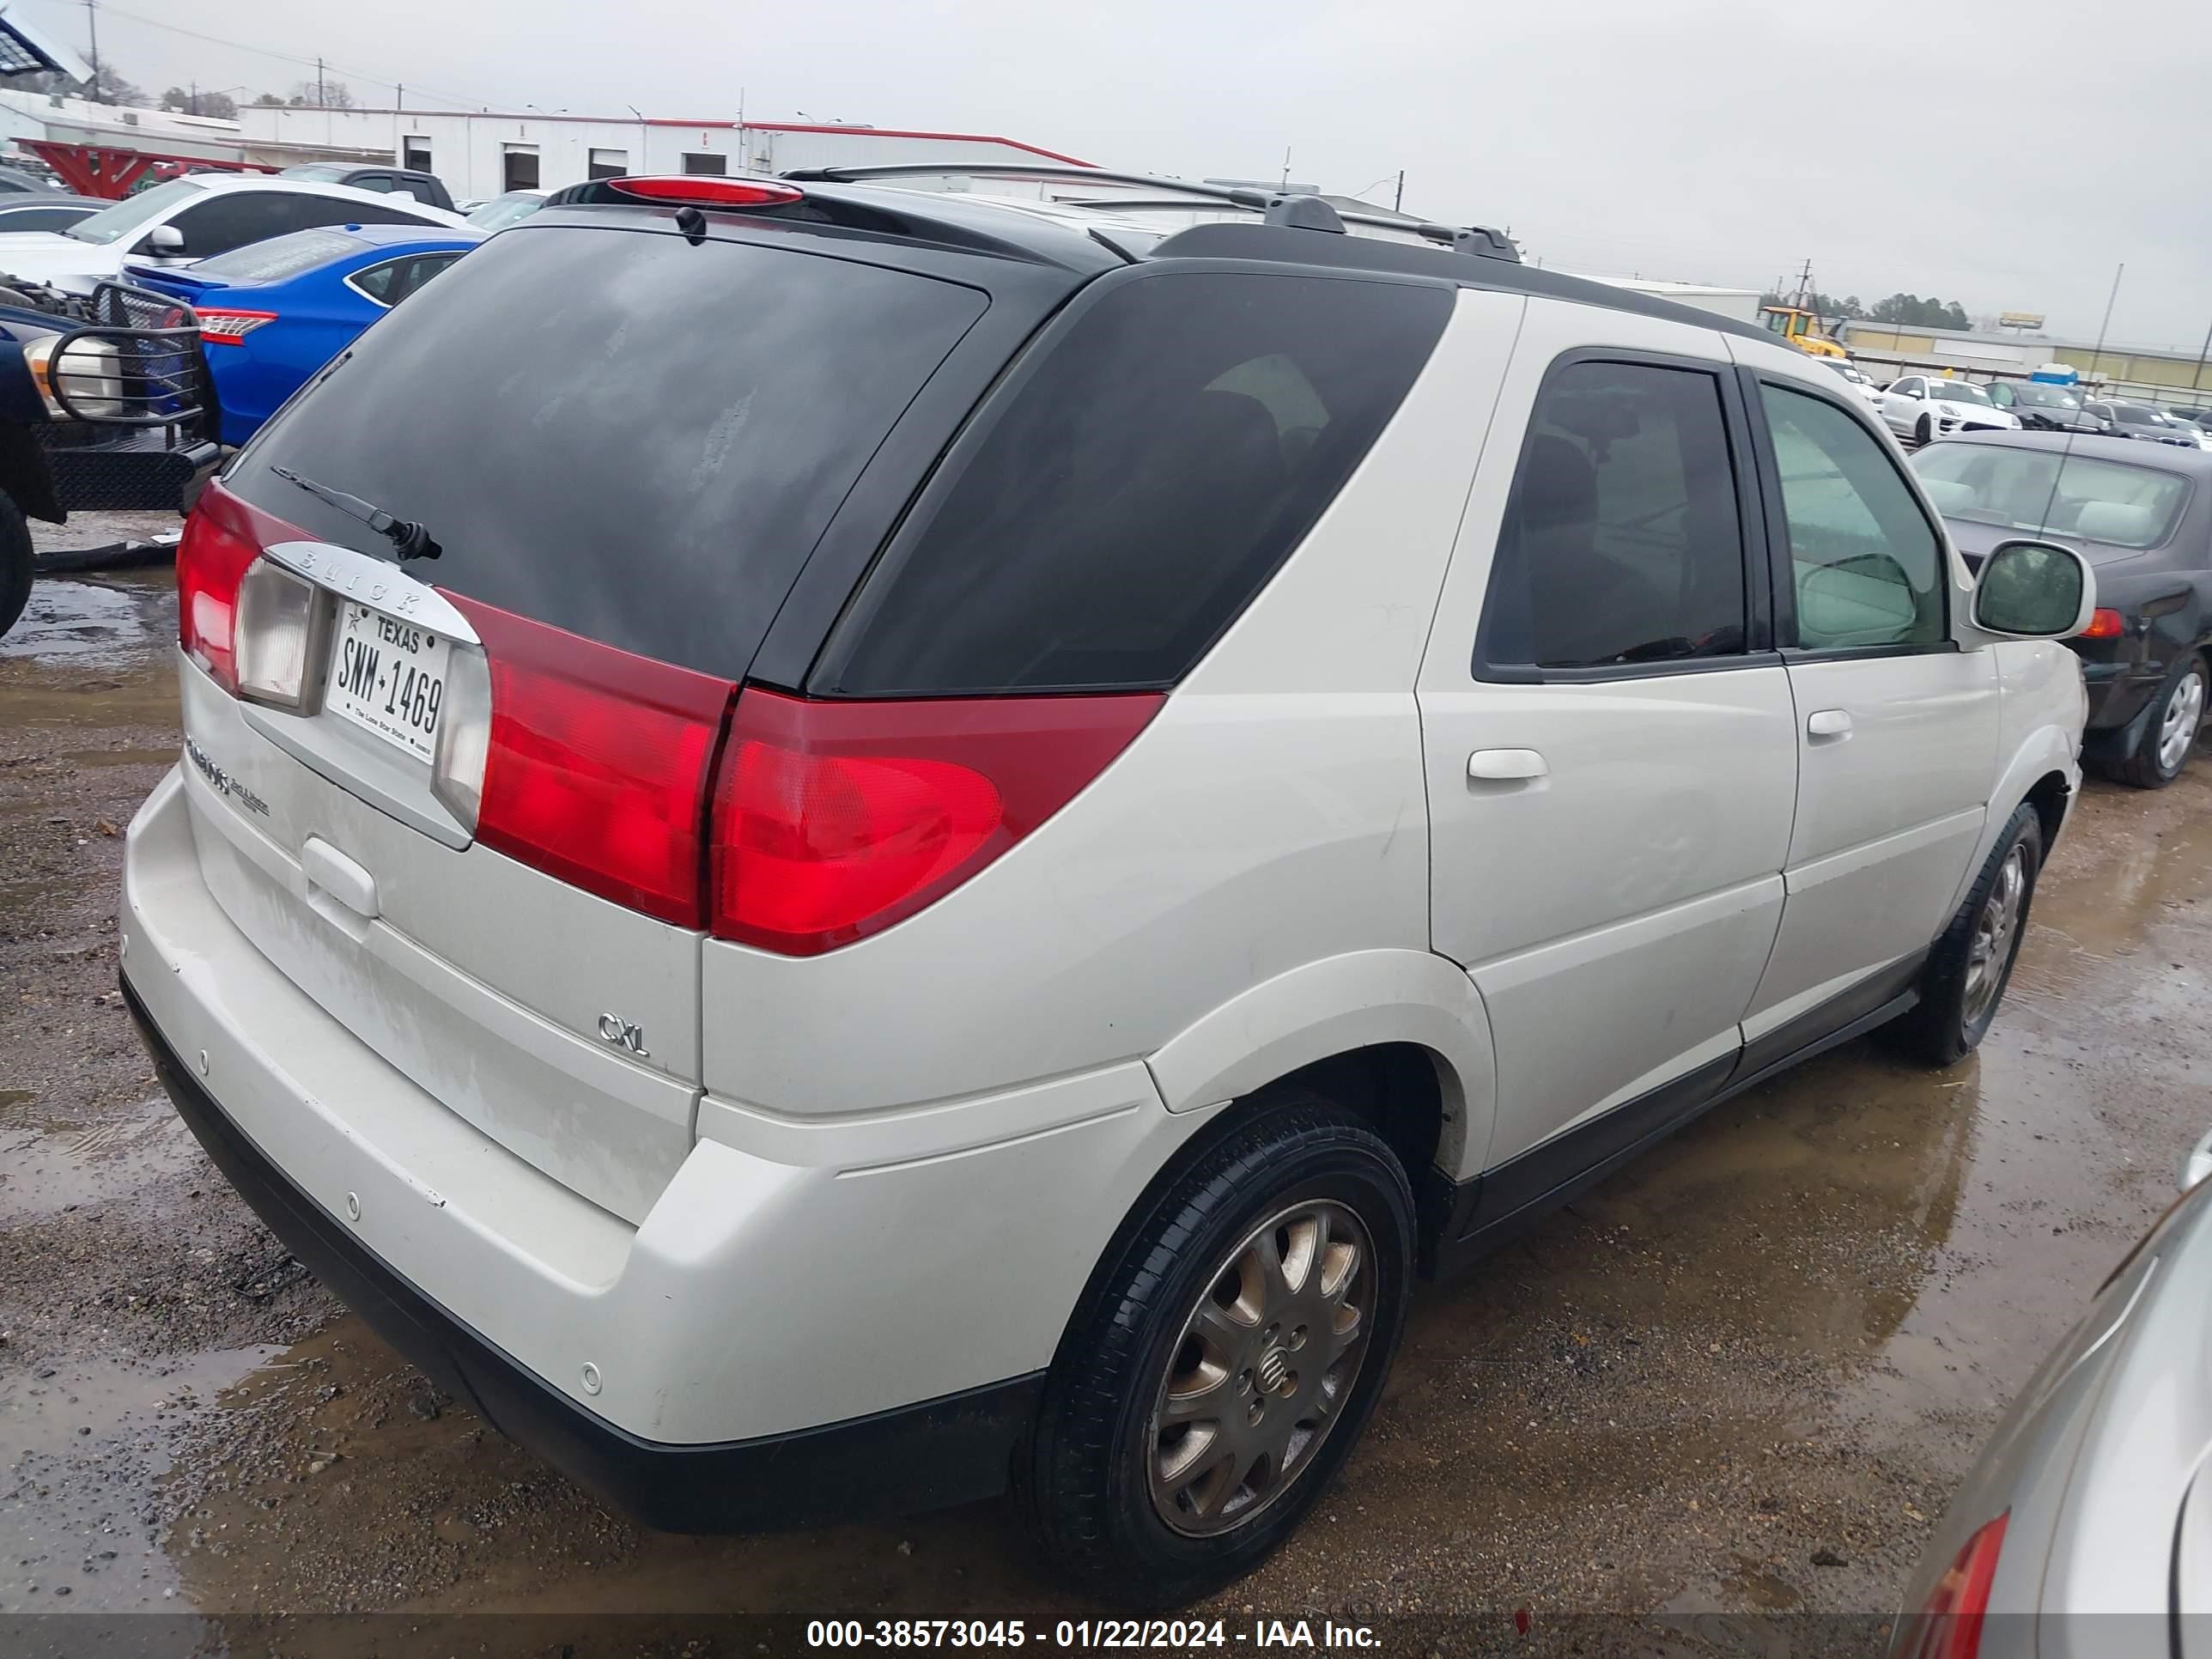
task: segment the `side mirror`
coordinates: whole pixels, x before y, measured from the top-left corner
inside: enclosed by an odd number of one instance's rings
[[[148,234],[143,245],[147,252],[157,258],[183,257],[186,251],[185,240],[181,231],[173,224],[163,224],[155,227]]]
[[[2001,544],[1983,562],[1974,591],[1972,617],[1976,626],[1987,633],[2010,637],[2062,639],[2077,634],[2088,626],[2095,609],[2095,579],[2090,565],[2077,551],[2049,543],[2014,539]]]

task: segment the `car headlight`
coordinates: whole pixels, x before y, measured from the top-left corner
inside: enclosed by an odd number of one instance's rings
[[[114,416],[125,412],[119,350],[112,342],[92,337],[74,338],[58,334],[44,336],[23,346],[23,357],[49,412],[57,418]],[[56,349],[65,341],[69,343],[57,361]],[[58,389],[70,401],[67,407],[56,394]]]

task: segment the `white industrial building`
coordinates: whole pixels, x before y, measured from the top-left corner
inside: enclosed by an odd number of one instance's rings
[[[852,126],[651,118],[619,119],[574,115],[246,106],[237,116],[243,160],[287,166],[306,158],[367,156],[437,173],[458,199],[484,198],[510,189],[550,189],[617,173],[714,173],[908,162],[989,164],[1035,161],[1079,166],[1076,159],[1003,137]]]
[[[909,162],[1082,164],[1077,159],[1012,139],[988,135],[730,119],[617,118],[533,112],[507,113],[246,106],[230,121],[0,89],[0,139],[50,141],[97,151],[137,152],[181,163],[277,169],[315,160],[363,161],[416,167],[437,173],[457,199],[483,199],[509,189],[550,189],[619,173],[702,173]]]

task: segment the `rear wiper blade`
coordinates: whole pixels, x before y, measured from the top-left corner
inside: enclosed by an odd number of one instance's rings
[[[390,540],[397,550],[396,557],[400,563],[416,558],[436,559],[442,550],[421,523],[396,517],[363,499],[331,488],[282,466],[270,465],[271,474],[304,490]]]

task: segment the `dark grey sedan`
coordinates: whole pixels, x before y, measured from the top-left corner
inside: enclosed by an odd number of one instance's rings
[[[2110,432],[2112,423],[2087,413],[2080,392],[2069,387],[2051,383],[1996,381],[1986,388],[1991,402],[2017,416],[2028,430],[2071,430],[2086,433]]]
[[[0,234],[29,231],[62,231],[94,213],[114,205],[112,202],[57,191],[43,191],[34,194],[21,192],[0,194]]]
[[[2068,642],[2081,658],[2090,702],[2081,757],[2109,775],[2140,787],[2162,787],[2185,766],[2204,721],[2212,677],[2205,650],[2212,637],[2212,453],[2194,445],[2148,444],[2116,438],[2024,431],[1966,434],[1938,441],[1911,457],[1911,465],[1972,568],[2002,540],[2041,536],[2079,550],[2096,569],[2098,608],[2089,629]]]
[[[2184,1194],[2106,1281],[2083,1317],[2018,1397],[1955,1498],[1909,1586],[1890,1651],[1899,1659],[1972,1653],[1982,1659],[2185,1659],[2200,1655],[2212,1599],[2212,1392],[2206,1381],[2212,1347],[2212,1146],[2210,1135],[2191,1153],[2183,1170]]]
[[[2099,420],[2108,423],[2117,436],[2179,447],[2201,447],[2193,434],[2183,430],[2179,423],[2153,405],[2131,402],[2096,400],[2085,403],[2085,410]]]

